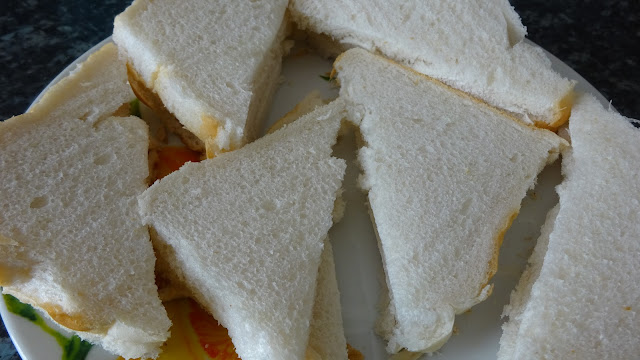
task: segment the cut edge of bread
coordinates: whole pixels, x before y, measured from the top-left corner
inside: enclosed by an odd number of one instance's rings
[[[561,127],[568,122],[571,114],[571,110],[575,101],[577,95],[572,87],[554,106],[554,113],[557,114],[553,116],[551,122],[547,122],[537,118],[532,119],[533,124],[537,127],[555,132]]]
[[[498,358],[508,358],[512,357],[521,322],[521,317],[525,310],[534,285],[539,276],[542,269],[544,257],[548,247],[550,236],[560,209],[560,205],[558,204],[547,213],[545,222],[541,229],[541,234],[538,239],[533,251],[528,260],[527,266],[510,295],[509,304],[504,306],[502,317],[508,317],[508,320],[502,324],[502,329],[503,333],[499,341],[500,345],[498,353]]]

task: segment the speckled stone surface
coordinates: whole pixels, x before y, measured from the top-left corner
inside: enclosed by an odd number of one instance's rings
[[[638,66],[640,62],[640,0],[510,0],[528,30],[528,38],[554,55],[571,67],[603,94],[621,114],[636,119],[640,119],[640,70]]]
[[[640,37],[640,2],[636,0],[511,0],[512,4],[521,15],[523,23],[528,27],[529,38],[565,62],[601,91],[623,115],[640,119],[640,102],[636,100],[640,93],[640,73],[638,69]],[[76,0],[45,1],[37,0],[1,0],[0,8],[0,118],[5,119],[23,112],[44,87],[61,71],[76,58],[111,33],[113,18],[129,4],[129,0],[82,1]],[[0,360],[19,359],[7,336],[4,326],[0,326]]]

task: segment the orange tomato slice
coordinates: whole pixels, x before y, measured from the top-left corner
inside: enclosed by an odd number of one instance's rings
[[[186,147],[182,146],[166,146],[156,150],[158,156],[158,160],[155,166],[155,172],[158,179],[160,179],[178,169],[187,162],[199,162],[201,158],[201,154]]]

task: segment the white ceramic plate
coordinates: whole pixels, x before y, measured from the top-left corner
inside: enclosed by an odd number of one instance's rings
[[[330,234],[334,248],[337,275],[341,296],[345,334],[349,343],[364,354],[366,359],[376,360],[389,358],[384,349],[384,343],[374,332],[379,295],[385,285],[381,262],[374,233],[365,204],[365,197],[355,185],[359,169],[355,161],[355,146],[347,141],[336,147],[336,154],[347,159],[348,167],[344,182],[347,205],[344,219],[331,230]],[[500,255],[498,272],[493,279],[494,293],[484,302],[456,318],[456,334],[438,351],[429,359],[495,359],[501,334],[501,314],[532,250],[547,212],[558,201],[554,188],[560,181],[559,163],[546,168],[539,177],[537,186],[523,201],[521,212],[506,235]],[[302,53],[286,58],[283,68],[283,81],[277,93],[266,126],[271,124],[291,109],[310,91],[317,89],[327,98],[337,97],[337,90],[319,76],[331,70],[332,62]],[[42,360],[61,359],[62,350],[53,337],[34,324],[8,311],[4,301],[0,301],[0,311],[6,327],[23,360]],[[577,81],[577,90],[594,94],[606,106],[609,102],[592,86],[578,74],[551,54],[547,53],[554,69],[564,76]],[[54,79],[45,90],[67,75],[90,55],[111,39],[105,39],[76,60]],[[92,360],[115,359],[115,357],[95,345],[86,358]],[[58,328],[49,322],[50,327]]]

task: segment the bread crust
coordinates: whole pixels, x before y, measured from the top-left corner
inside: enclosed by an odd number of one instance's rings
[[[557,133],[558,129],[566,123],[569,119],[571,114],[571,110],[576,96],[575,92],[571,90],[560,100],[556,106],[556,114],[558,114],[556,118],[552,123],[548,123],[543,121],[534,120],[534,125],[540,128],[546,129]]]
[[[80,313],[71,314],[64,311],[59,305],[48,303],[42,304],[34,304],[34,306],[38,307],[45,311],[53,320],[68,329],[81,332],[90,332],[96,334],[105,334],[113,325],[113,323],[104,325],[92,324],[90,320]]]
[[[511,215],[507,218],[503,227],[498,233],[494,240],[494,247],[492,256],[488,263],[488,268],[487,273],[486,282],[481,285],[479,289],[478,295],[480,295],[484,290],[486,286],[488,286],[490,281],[496,273],[498,269],[498,264],[500,249],[502,245],[505,235],[507,231],[511,226],[513,222],[517,217],[519,213],[520,209],[514,210]],[[486,297],[490,295],[493,288],[492,284]]]

